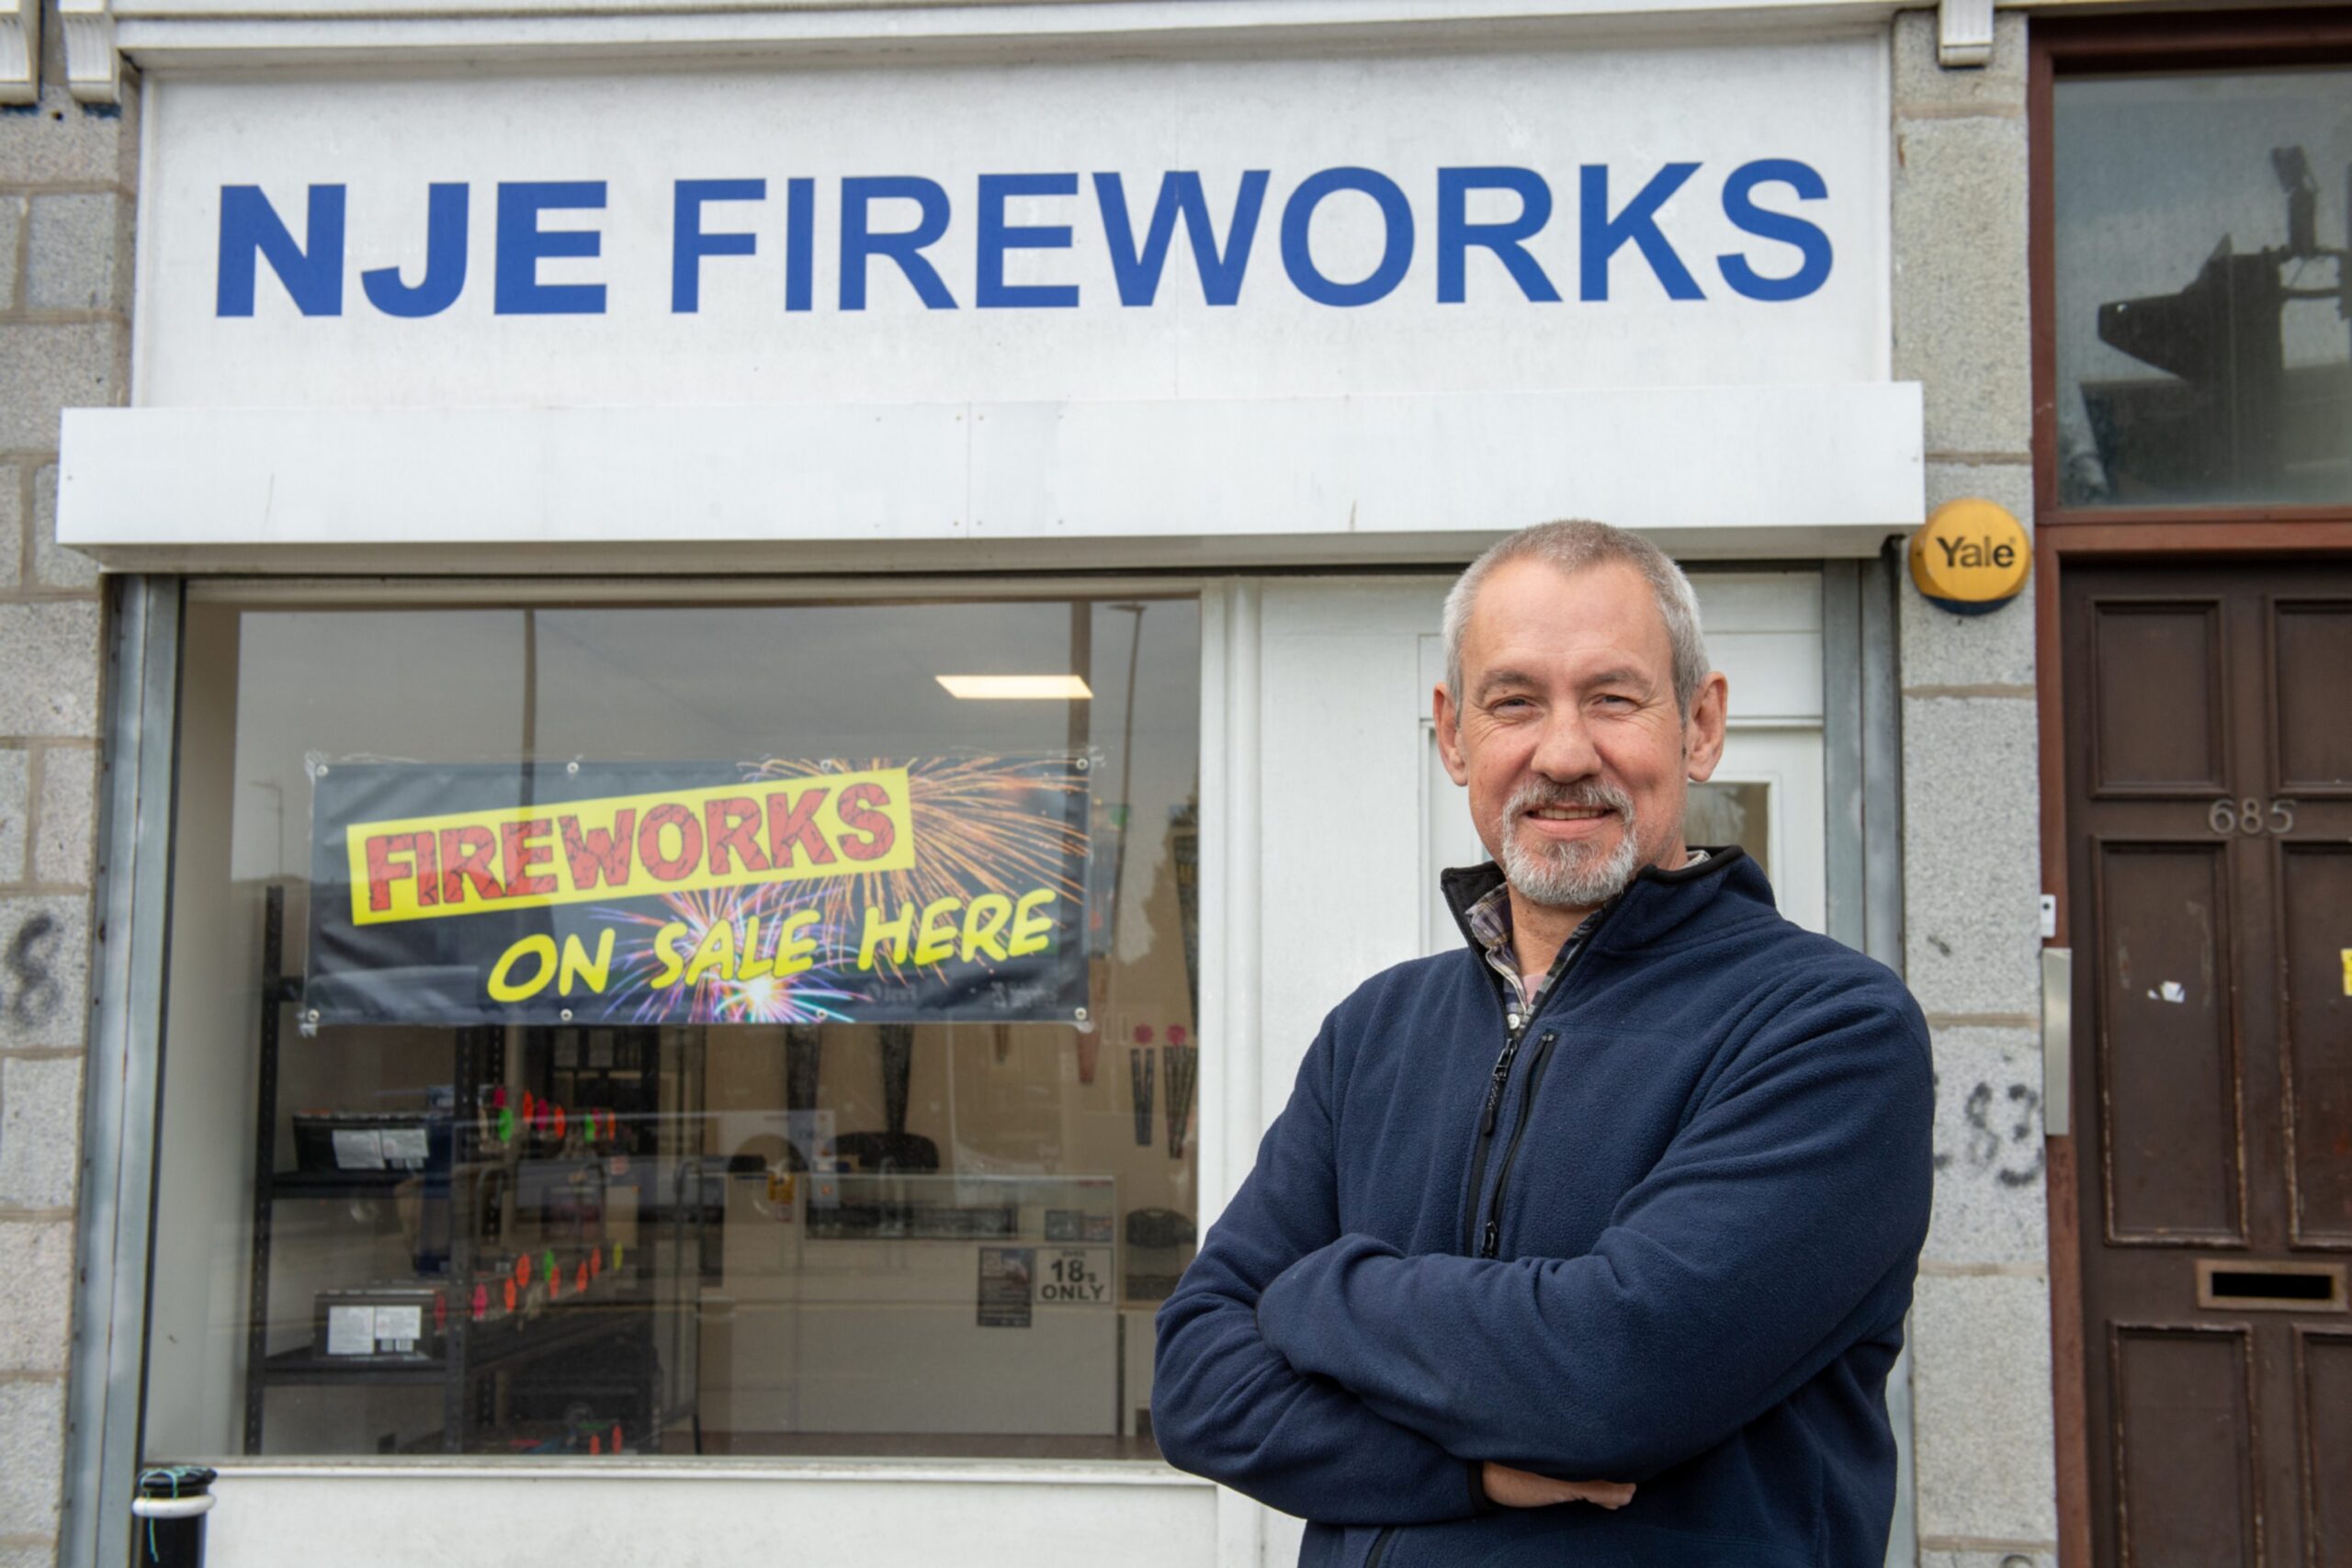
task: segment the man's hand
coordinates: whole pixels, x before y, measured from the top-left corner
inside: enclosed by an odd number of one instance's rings
[[[1488,1500],[1501,1506],[1514,1508],[1538,1508],[1573,1502],[1589,1502],[1613,1511],[1631,1500],[1636,1488],[1634,1483],[1596,1481],[1563,1481],[1489,1461],[1483,1462],[1481,1482]]]

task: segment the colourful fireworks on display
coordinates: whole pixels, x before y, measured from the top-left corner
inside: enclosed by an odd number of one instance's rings
[[[1015,897],[1035,887],[1049,887],[1067,899],[1080,900],[1088,839],[1082,815],[1087,785],[1082,762],[1065,758],[971,756],[819,761],[771,759],[750,766],[748,775],[757,778],[820,777],[829,773],[903,766],[908,770],[910,814],[918,850],[915,865],[908,870],[861,873],[824,879],[810,889],[829,931],[854,934],[865,908],[892,911],[910,904],[918,913],[935,899],[968,900],[986,892]],[[898,977],[901,968],[886,948],[877,953],[876,966]]]
[[[658,990],[651,982],[664,966],[656,950],[655,934],[667,924],[683,923],[687,931],[676,945],[680,953],[694,953],[710,930],[723,923],[731,929],[734,950],[741,959],[770,958],[781,942],[786,919],[812,905],[804,888],[765,885],[663,895],[659,913],[622,908],[599,908],[596,914],[628,928],[642,928],[644,941],[621,948],[619,979],[606,1014],[637,1021],[680,1021],[699,1023],[812,1023],[846,1021],[850,1015],[838,1005],[865,999],[844,987],[826,961],[841,953],[841,931],[822,921],[797,933],[816,942],[816,965],[790,976],[765,974],[738,979],[712,971]]]

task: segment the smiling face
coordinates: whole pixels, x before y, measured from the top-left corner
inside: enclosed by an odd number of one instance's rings
[[[1498,565],[1482,582],[1462,634],[1460,705],[1442,685],[1435,693],[1436,727],[1448,773],[1467,789],[1476,831],[1512,885],[1515,904],[1578,912],[1612,897],[1645,865],[1681,863],[1688,784],[1712,774],[1723,748],[1725,682],[1710,673],[1685,718],[1675,699],[1670,637],[1652,589],[1638,570],[1616,560],[1567,573],[1538,558],[1523,558]]]

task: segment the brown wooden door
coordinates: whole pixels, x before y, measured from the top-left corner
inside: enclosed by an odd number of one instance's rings
[[[2346,1266],[2352,1263],[2352,567],[2341,562],[2068,569],[2063,593],[2071,922],[2075,956],[2075,1069],[2093,1525],[2098,1563],[2143,1568],[2352,1568],[2352,1315],[2346,1313]]]

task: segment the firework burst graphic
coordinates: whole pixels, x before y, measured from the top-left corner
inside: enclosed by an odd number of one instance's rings
[[[919,911],[936,898],[969,899],[986,892],[1015,897],[1041,886],[1074,901],[1083,899],[1083,868],[1089,842],[1082,818],[1087,777],[1077,761],[1068,757],[976,756],[820,761],[772,759],[747,766],[752,778],[797,778],[903,766],[908,772],[910,813],[918,852],[914,867],[900,871],[863,872],[828,878],[809,890],[831,931],[854,931],[862,909],[911,905]],[[876,953],[876,964],[895,980],[906,977],[887,949]]]
[[[633,1021],[676,1021],[701,1023],[818,1023],[848,1020],[843,1005],[864,999],[861,994],[844,988],[827,961],[839,953],[842,930],[823,920],[801,935],[815,938],[819,964],[797,974],[735,979],[707,972],[690,986],[683,980],[658,990],[651,982],[664,966],[655,951],[655,932],[675,921],[687,927],[680,950],[692,953],[715,926],[729,926],[739,958],[772,955],[781,940],[785,921],[796,912],[817,906],[803,889],[768,885],[664,894],[660,913],[601,906],[594,913],[625,928],[641,930],[643,940],[623,945],[619,980],[606,1016],[625,1016]]]

